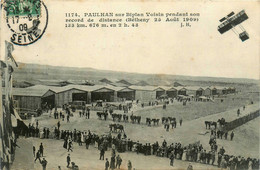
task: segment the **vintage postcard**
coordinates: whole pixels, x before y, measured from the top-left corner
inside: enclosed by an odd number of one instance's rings
[[[0,43],[1,48],[0,91],[0,169],[9,170],[80,170],[143,170],[198,169],[202,170],[211,169],[246,170],[259,169],[259,134],[260,89],[259,85],[260,1],[256,0],[243,1],[205,0],[192,0],[188,1],[174,0],[96,0],[1,0],[1,26]]]

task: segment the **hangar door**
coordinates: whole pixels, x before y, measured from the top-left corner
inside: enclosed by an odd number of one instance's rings
[[[87,102],[87,93],[72,93],[72,101],[83,101]]]
[[[202,96],[203,94],[203,90],[201,89],[196,91],[196,96]]]
[[[120,98],[128,100],[135,100],[135,91],[131,89],[127,88],[124,89],[117,92],[118,98]]]
[[[106,88],[101,88],[101,89],[94,91],[93,91],[91,95],[92,101],[103,100],[101,101],[113,102],[114,100],[114,90]]]
[[[178,93],[178,95],[186,95],[186,90],[179,90]]]
[[[212,95],[217,95],[217,90],[216,89],[212,89]]]
[[[46,106],[44,107],[48,106],[50,108],[54,108],[55,106],[55,92],[54,92],[51,90],[47,91],[42,97],[42,101],[41,99],[42,103],[42,106]]]
[[[160,98],[159,97],[165,94],[165,90],[163,89],[160,88],[156,89],[156,98]]]
[[[172,90],[174,91],[167,91],[166,93],[168,97],[172,98],[177,97],[177,90]]]
[[[53,94],[54,95],[47,96],[42,98],[42,104],[48,106],[50,107],[48,108],[54,108],[55,106],[55,95]]]

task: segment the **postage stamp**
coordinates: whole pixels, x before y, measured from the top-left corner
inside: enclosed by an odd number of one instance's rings
[[[41,14],[41,1],[39,0],[7,0],[5,3],[6,16],[8,17],[13,16],[27,16],[29,15],[33,17]]]
[[[20,4],[21,2],[25,4],[25,6],[20,8],[24,10],[23,11],[19,10],[19,7],[17,11],[11,10],[9,12],[10,7],[5,9],[6,13],[6,22],[9,29],[11,33],[10,40],[13,44],[18,45],[24,46],[32,44],[42,37],[47,27],[48,23],[48,11],[46,5],[42,2],[38,0],[13,0],[12,2]],[[30,7],[26,6],[26,4],[32,5]],[[39,1],[40,5],[38,3]],[[34,5],[37,4],[39,5]]]

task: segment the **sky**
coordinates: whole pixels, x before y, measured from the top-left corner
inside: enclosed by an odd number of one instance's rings
[[[245,2],[231,1],[227,2],[217,1],[200,1],[195,3],[191,2],[182,3],[177,1],[159,2],[122,2],[116,1],[112,2],[104,1],[95,2],[77,1],[48,1],[45,2],[49,12],[49,21],[47,29],[42,38],[32,45],[26,46],[16,46],[13,55],[17,61],[27,63],[48,64],[46,65],[77,67],[89,67],[98,69],[153,74],[165,74],[216,77],[248,78],[259,79],[259,34],[260,26],[259,7],[260,3],[256,1]],[[180,28],[179,23],[174,22],[170,23],[163,22],[157,23],[139,24],[139,28],[64,28],[65,12],[76,12],[80,13],[89,12],[170,12],[193,12],[200,13],[199,21],[192,24],[192,28]],[[249,19],[242,23],[251,38],[243,43],[236,34],[231,31],[221,35],[217,30],[217,26],[221,23],[218,21],[232,11],[236,13],[242,10],[243,8],[249,17]],[[8,27],[3,25],[1,36],[8,40],[10,37]]]

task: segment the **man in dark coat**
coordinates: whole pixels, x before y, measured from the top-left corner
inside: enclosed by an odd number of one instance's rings
[[[104,120],[108,120],[107,119],[108,114],[106,112],[104,115]]]
[[[36,124],[36,128],[38,128],[39,123],[37,119]]]
[[[67,122],[71,122],[68,120],[70,119],[70,115],[68,113],[67,116]]]
[[[41,162],[43,169],[44,170],[46,170],[47,162],[44,157],[43,160]]]
[[[170,166],[173,166],[174,162],[174,156],[173,151],[170,156]]]
[[[231,137],[231,141],[232,141],[234,136],[234,132],[232,130],[230,137]]]
[[[67,159],[67,167],[69,167],[71,161],[70,154],[68,154]]]
[[[60,122],[59,120],[57,124],[58,129],[59,131],[60,126]]]
[[[226,131],[224,135],[224,136],[227,141],[228,132]]]
[[[49,127],[46,131],[46,135],[47,139],[49,138],[49,134],[50,132]]]
[[[36,154],[36,157],[34,161],[35,163],[38,158],[41,163],[40,154],[41,156],[41,154],[39,150],[38,151]]]
[[[106,157],[105,170],[108,170],[109,168],[109,162],[107,158]]]
[[[116,168],[120,169],[120,168],[122,161],[122,160],[119,154],[118,155],[116,158]]]
[[[222,139],[224,132],[222,131],[220,131],[220,138]]]
[[[212,165],[214,165],[215,159],[215,154],[214,149],[211,153]]]
[[[33,154],[35,158],[35,153],[36,149],[34,145],[33,148]]]
[[[102,147],[100,151],[100,160],[104,160],[104,156],[105,152],[104,148]]]
[[[115,156],[113,156],[111,157],[110,166],[111,170],[114,170],[115,168]]]
[[[91,140],[89,136],[86,136],[85,140],[86,148],[87,149],[88,149],[91,142]]]
[[[43,149],[43,144],[41,142],[39,149],[41,155],[43,158],[43,153],[44,147]]]
[[[86,117],[89,119],[90,117],[90,108],[88,106],[87,111]]]
[[[133,143],[133,141],[129,139],[128,140],[128,150],[131,151],[132,151]]]
[[[43,135],[45,139],[46,137],[46,128],[43,129]]]
[[[207,164],[210,164],[211,154],[210,150],[207,154],[206,152],[206,159],[207,161],[206,160]]]
[[[69,141],[68,146],[68,153],[69,151],[73,152],[72,147],[72,141]]]

